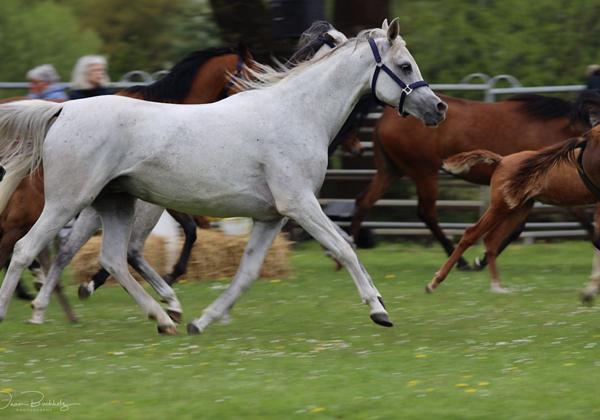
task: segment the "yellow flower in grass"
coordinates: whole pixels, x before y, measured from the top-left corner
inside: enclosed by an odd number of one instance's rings
[[[472,388],[465,389],[465,392],[471,394],[472,394],[477,392],[477,389],[473,388]]]
[[[489,385],[489,382],[485,381],[482,381],[478,383],[478,386],[485,386]]]
[[[15,389],[8,387],[0,389],[0,393],[4,393],[9,394],[15,391],[13,390]]]
[[[413,387],[420,383],[420,381],[418,380],[410,380],[407,384],[407,386],[412,387]]]
[[[276,279],[272,279],[271,278],[270,283],[280,283],[283,281],[280,279],[274,278]]]
[[[415,357],[416,358],[421,359],[426,358],[429,356],[425,354],[416,354]]]
[[[397,278],[396,277],[396,275],[394,274],[387,274],[383,277],[388,280],[393,279]]]
[[[568,363],[564,363],[563,366],[568,367],[573,366],[576,364],[572,362],[566,362]]]
[[[466,383],[457,383],[455,386],[459,388],[467,388],[469,385]]]
[[[310,410],[311,413],[319,413],[325,411],[325,408],[323,407],[315,407]]]

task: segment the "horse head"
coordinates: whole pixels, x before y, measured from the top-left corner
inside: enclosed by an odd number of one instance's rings
[[[423,121],[428,126],[436,126],[444,120],[448,106],[429,88],[427,83],[423,80],[418,65],[407,48],[405,42],[400,35],[400,25],[397,17],[388,25],[387,19],[382,23],[382,28],[371,31],[369,41],[376,63],[376,67],[371,82],[372,92],[379,101],[392,106],[397,106],[399,113],[412,115]],[[387,75],[382,76],[381,71]]]

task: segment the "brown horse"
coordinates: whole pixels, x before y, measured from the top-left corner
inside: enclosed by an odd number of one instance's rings
[[[505,292],[501,285],[496,260],[505,240],[519,225],[523,224],[533,207],[535,201],[560,206],[573,206],[594,204],[599,200],[586,187],[580,178],[574,165],[563,163],[555,165],[541,177],[533,175],[530,170],[536,162],[548,155],[580,142],[579,137],[538,151],[524,151],[503,157],[498,154],[484,150],[461,153],[444,161],[444,169],[454,174],[460,174],[478,164],[483,164],[494,170],[490,185],[490,205],[476,224],[468,228],[451,255],[426,288],[431,293],[446,277],[461,255],[480,238],[485,235],[484,242],[491,278],[491,290],[495,292]],[[522,176],[526,176],[526,180],[520,181]]]
[[[506,155],[524,150],[536,150],[580,134],[589,127],[589,121],[584,116],[571,120],[574,104],[557,98],[534,95],[521,95],[496,103],[486,103],[439,95],[449,106],[446,121],[435,129],[426,128],[412,117],[401,118],[394,109],[386,107],[375,127],[374,138],[375,165],[377,172],[366,190],[357,197],[355,213],[352,224],[352,234],[356,239],[361,224],[370,208],[380,199],[394,181],[405,174],[416,183],[418,199],[418,215],[450,256],[455,247],[441,229],[437,220],[436,202],[438,194],[438,176],[443,160],[458,153],[479,149],[486,149],[501,155]],[[459,177],[470,182],[485,185],[489,184],[493,168],[486,165],[476,165]],[[467,262],[461,257],[457,262],[459,268],[468,268]]]

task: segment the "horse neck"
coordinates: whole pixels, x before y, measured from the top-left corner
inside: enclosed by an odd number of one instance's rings
[[[227,55],[211,59],[201,67],[194,78],[189,92],[182,102],[185,104],[200,104],[213,102],[219,99],[219,96],[223,91],[226,85],[229,80],[228,73],[235,74],[238,56],[234,54],[227,54]]]
[[[369,45],[365,42],[360,42],[356,47],[352,44],[346,46],[327,57],[311,65],[300,73],[289,77],[276,84],[273,89],[284,103],[292,104],[290,111],[303,121],[303,125],[312,124],[317,127],[324,129],[327,136],[328,145],[333,140],[361,96],[369,91],[369,83],[375,64]]]

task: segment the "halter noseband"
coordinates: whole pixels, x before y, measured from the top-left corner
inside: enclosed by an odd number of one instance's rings
[[[372,51],[376,64],[371,85],[372,94],[377,101],[383,105],[385,105],[385,103],[377,98],[376,91],[376,85],[381,69],[397,84],[401,87],[402,91],[399,101],[398,108],[398,112],[403,116],[410,115],[403,110],[405,99],[412,91],[418,88],[429,86],[424,80],[414,82],[408,85],[404,82],[387,66],[383,63],[376,44],[373,38],[369,38],[368,41]]]

